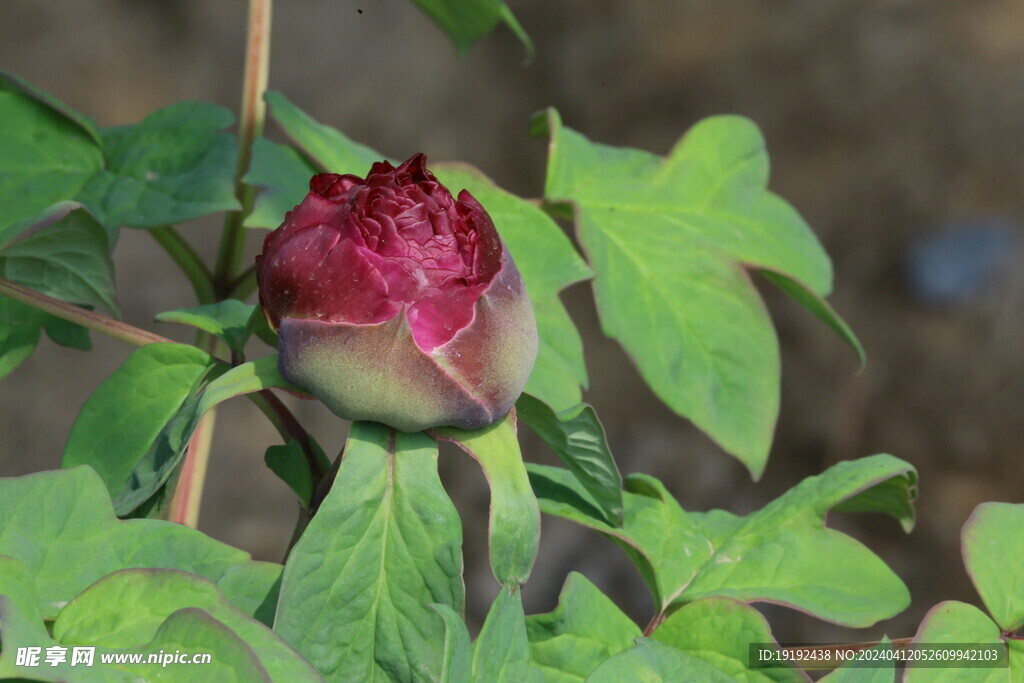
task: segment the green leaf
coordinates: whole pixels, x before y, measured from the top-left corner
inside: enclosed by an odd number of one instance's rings
[[[542,401],[524,392],[516,404],[517,416],[550,446],[605,513],[605,521],[614,526],[621,526],[623,513],[622,478],[607,444],[604,429],[593,408],[587,404],[581,404],[557,413]]]
[[[94,645],[109,648],[128,648],[152,639],[164,623],[173,613],[185,608],[199,608],[229,628],[251,648],[273,680],[286,681],[322,681],[317,671],[265,625],[230,604],[216,585],[204,578],[180,571],[163,569],[127,569],[109,574],[92,585],[61,610],[52,628],[53,637],[65,644]]]
[[[272,388],[279,388],[302,393],[302,389],[291,384],[279,374],[277,354],[273,354],[235,366],[211,383],[205,390],[200,408],[203,412],[228,399],[245,394]]]
[[[287,213],[300,203],[309,191],[309,182],[312,176],[318,173],[318,169],[293,148],[275,143],[261,137],[255,140],[249,170],[243,178],[244,182],[259,189],[252,213],[245,219],[244,226],[249,227],[274,229],[281,225]]]
[[[901,481],[906,499],[913,500],[917,475],[908,464],[889,455],[878,455],[854,461],[842,462],[818,476],[808,478],[759,511],[742,518],[723,511],[686,513],[656,479],[639,474],[626,478],[624,526],[619,530],[605,523],[586,490],[566,470],[530,464],[531,481],[545,513],[559,515],[604,533],[625,550],[645,578],[660,613],[703,597],[724,596],[747,602],[773,601],[843,625],[867,626],[898,613],[910,603],[906,586],[875,554],[851,537],[825,527],[825,515],[842,502],[859,499],[858,510],[870,511],[869,501],[883,501],[874,511],[891,513],[891,497],[875,495],[873,489],[895,479]]]
[[[515,429],[514,416],[510,414],[500,421],[479,430],[466,431],[448,427],[430,430],[436,438],[453,442],[478,461],[490,486],[491,496],[488,531],[490,564],[495,577],[502,586],[520,587],[528,579],[537,555],[540,531],[540,511],[523,462]]]
[[[560,410],[577,404],[581,401],[580,385],[586,386],[588,381],[584,363],[582,342],[575,326],[558,297],[559,291],[592,276],[591,272],[559,226],[538,207],[501,189],[474,167],[459,163],[441,163],[432,166],[440,180],[457,196],[459,189],[466,189],[484,206],[513,257],[526,285],[535,312],[540,343],[537,361],[525,390]]]
[[[14,76],[0,72],[0,119],[5,123],[0,130],[0,245],[7,241],[18,225],[36,215],[56,202],[73,198],[103,164],[99,143],[90,124],[55,99],[33,88]]]
[[[224,341],[232,351],[241,354],[250,334],[248,325],[256,307],[232,298],[220,302],[160,313],[154,319],[159,322],[173,323],[191,326],[209,333]]]
[[[44,664],[45,648],[56,645],[47,632],[39,606],[40,600],[30,570],[21,562],[14,558],[0,555],[0,642],[4,646],[0,652],[0,680],[26,680],[25,675],[31,673],[34,680],[67,681],[65,672],[58,674],[52,671],[54,667]],[[17,657],[18,648],[35,647],[40,648],[39,657],[40,663],[33,669],[18,664]],[[116,681],[125,679],[110,676],[108,672],[85,669],[83,673],[91,676],[84,675],[76,680]]]
[[[220,363],[209,370],[207,376],[192,388],[176,412],[164,426],[143,456],[136,461],[128,481],[114,499],[114,506],[119,516],[126,516],[141,506],[168,482],[181,463],[189,441],[206,413],[218,404],[235,397],[273,387],[293,388],[279,375],[276,356],[269,356],[228,369],[228,365]]]
[[[470,680],[472,668],[472,647],[467,628],[461,616],[446,604],[431,604],[430,606],[443,620],[445,627],[445,634],[444,653],[439,681],[443,683],[464,683]]]
[[[354,422],[334,485],[287,559],[274,630],[316,666],[327,680],[436,680],[441,674],[447,638],[444,625],[426,606],[433,603],[444,604],[461,614],[464,602],[461,548],[462,533],[458,515],[437,477],[437,447],[426,435],[396,432],[376,423]]]
[[[1000,648],[1004,647],[999,628],[991,619],[975,606],[956,601],[946,601],[934,606],[924,617],[912,641],[913,644],[938,645],[946,643],[965,645],[973,644]],[[1011,657],[1009,668],[965,668],[946,665],[939,668],[940,662],[908,662],[905,670],[904,683],[914,683],[956,681],[987,682],[1001,682],[1020,681],[1024,675],[1024,668],[1019,668]]]
[[[281,568],[269,563],[253,562],[249,554],[214,540],[191,528],[158,520],[117,520],[102,481],[88,466],[74,469],[42,472],[18,478],[0,478],[0,555],[9,555],[24,563],[35,580],[43,616],[48,619],[55,619],[60,608],[97,579],[117,570],[129,568],[165,568],[186,571],[205,577],[218,585],[230,602],[251,615],[274,590]]]
[[[92,665],[87,665],[74,659],[74,646],[69,643],[59,643],[50,637],[38,608],[39,598],[29,572],[23,564],[9,557],[0,557],[0,634],[4,647],[0,655],[0,678],[22,680],[27,679],[62,682],[72,680],[80,683],[161,680],[184,683],[199,680],[224,681],[270,681],[253,652],[225,626],[199,609],[179,610],[163,623],[149,642],[136,641],[125,651],[96,646]],[[151,664],[102,663],[104,654],[124,657],[141,655],[144,662],[152,654],[160,658],[175,651],[190,654],[205,653],[210,655],[210,663],[202,665],[203,678],[197,678],[198,670],[192,666]],[[23,647],[38,647],[38,664],[24,666],[17,663],[17,651]],[[54,647],[63,649],[65,662],[52,666],[45,661],[47,650]]]
[[[229,683],[236,681],[240,683],[261,682],[272,683],[272,678],[251,649],[226,626],[202,610],[194,608],[185,608],[174,613],[159,628],[152,641],[140,649],[144,658],[151,654],[163,656],[173,651],[192,653],[211,653],[211,661],[203,666],[202,673],[198,674],[194,669],[180,667],[167,676],[168,680],[195,681],[199,675],[205,680]],[[163,678],[166,669],[157,669],[155,664],[125,666],[130,671],[135,671],[145,677],[141,680]],[[140,648],[131,648],[128,652],[139,652]]]
[[[0,554],[0,599],[5,598],[9,601],[7,605],[16,607],[24,623],[24,634],[46,639],[47,634],[43,624],[43,618],[37,589],[29,568],[16,558]],[[4,646],[2,654],[10,655],[14,649],[11,645],[14,641],[8,640],[10,624],[5,620],[1,620],[3,624]],[[0,655],[0,660],[6,659]],[[35,644],[26,642],[26,645]]]
[[[217,581],[217,585],[225,596],[230,596],[231,603],[247,614],[251,615],[265,625],[272,626],[277,607],[282,570],[283,566],[270,562],[250,562],[238,564],[227,569]]]
[[[411,0],[450,37],[460,55],[464,55],[475,41],[489,34],[500,21],[505,23],[522,43],[527,53],[527,60],[532,57],[534,49],[532,42],[506,4],[500,0]]]
[[[41,327],[46,319],[46,315],[39,310],[6,297],[0,296],[0,377],[4,377],[15,369],[32,353],[39,341]]]
[[[766,279],[817,317],[835,332],[857,355],[862,370],[866,364],[867,360],[866,352],[853,331],[824,298],[809,289],[802,283],[783,274],[766,269],[761,269],[757,271]]]
[[[65,202],[60,208],[48,213],[37,226],[37,230],[6,246],[0,253],[0,276],[27,286],[46,295],[74,303],[104,307],[118,317],[119,313],[115,303],[113,265],[110,257],[106,231],[88,212],[71,202]]]
[[[901,612],[909,603],[909,595],[902,581],[871,551],[853,538],[824,526],[828,511],[844,502],[853,502],[857,511],[892,514],[891,497],[876,496],[876,486],[892,492],[894,480],[901,485],[903,498],[911,502],[916,496],[916,471],[905,462],[885,454],[839,463],[822,474],[808,478],[759,511],[742,519],[742,524],[726,539],[712,539],[716,548],[703,569],[686,588],[682,597],[690,600],[711,595],[724,595],[747,601],[765,600],[795,607],[824,619],[849,626],[867,626]],[[912,522],[905,516],[897,518],[908,530]],[[877,507],[870,507],[870,501],[882,501]]]
[[[474,647],[473,658],[473,682],[478,683],[525,683],[531,681],[539,682],[543,680],[540,672],[530,666],[530,653],[519,587],[503,587],[491,607]]]
[[[813,301],[815,313],[822,314],[832,278],[830,261],[806,223],[788,203],[767,191],[768,161],[760,131],[748,120],[734,116],[714,117],[695,125],[665,158],[637,150],[598,145],[562,125],[556,112],[549,110],[546,119],[535,119],[534,132],[550,132],[551,144],[545,198],[573,206],[578,236],[595,271],[595,295],[604,331],[621,342],[650,386],[667,405],[696,424],[727,451],[741,460],[756,479],[764,469],[778,411],[780,374],[778,343],[765,308],[744,267],[770,270],[800,286],[799,302]]]
[[[1003,503],[983,503],[976,508],[962,530],[962,552],[966,568],[983,602],[996,623],[1006,632],[1014,632],[1024,627],[1024,505]]]
[[[252,162],[243,181],[260,189],[253,211],[244,223],[248,227],[275,229],[283,222],[285,215],[301,202],[308,192],[311,177],[318,172],[348,173],[364,177],[373,163],[384,159],[383,155],[370,148],[353,141],[336,129],[318,122],[297,107],[280,92],[268,91],[264,96],[273,117],[285,133],[303,152],[259,138],[254,142]]]
[[[866,666],[855,659],[849,659],[834,671],[819,680],[829,683],[895,683],[896,676],[894,664],[884,665],[878,661],[870,661],[871,666]],[[877,645],[869,649],[873,651],[879,651],[887,653],[891,652],[893,648],[888,637],[883,637],[882,641]],[[882,661],[895,661],[887,655],[883,655]]]
[[[581,574],[572,571],[567,579],[560,595],[557,608],[548,614],[531,615],[526,618],[526,629],[530,647],[532,664],[543,672],[545,681],[552,683],[567,683],[584,680],[598,664],[615,654],[630,648],[641,635],[639,627],[596,587]]]
[[[224,107],[202,102],[180,102],[156,111],[137,124],[103,129],[106,166],[96,173],[77,196],[108,228],[121,225],[139,228],[150,228],[186,221],[213,212],[235,210],[240,208],[234,193],[234,179],[237,151],[236,137],[221,131],[234,123],[234,115]]]
[[[807,681],[806,677],[793,666],[760,669],[750,667],[750,643],[775,643],[770,627],[764,617],[754,608],[730,598],[713,597],[699,600],[685,605],[673,613],[652,632],[651,638],[699,657],[720,671],[736,679],[750,682],[783,681]]]
[[[73,426],[64,450],[62,466],[68,468],[88,463],[99,475],[112,496],[121,492],[138,461],[144,456],[163,429],[210,367],[211,360],[208,354],[193,346],[168,343],[155,343],[139,348],[97,388],[83,406]]]
[[[23,95],[45,105],[79,127],[97,146],[102,146],[102,141],[93,121],[89,118],[75,111],[67,105],[48,93],[39,89],[15,74],[0,70],[0,92],[8,92]]]
[[[291,439],[287,444],[270,446],[265,452],[264,460],[267,466],[296,494],[303,509],[308,509],[313,492],[313,478],[301,444]]]
[[[315,164],[321,171],[340,174],[353,174],[363,178],[373,163],[385,158],[370,148],[355,142],[334,128],[319,123],[296,106],[280,92],[269,90],[264,97],[270,108],[272,116],[285,133]],[[300,201],[308,190],[309,176],[304,177],[305,190],[292,206]],[[264,164],[258,172],[264,177],[271,172]],[[293,158],[287,168],[298,171],[299,166]],[[273,155],[269,160],[275,162],[280,161],[282,155]],[[283,174],[274,174],[279,178],[283,178]],[[257,172],[255,167],[249,173]]]
[[[86,351],[91,350],[92,344],[88,329],[74,323],[50,315],[45,318],[43,325],[48,337],[56,344],[70,348]]]
[[[735,681],[697,657],[683,651],[653,640],[638,637],[635,647],[615,655],[601,663],[587,679],[588,683],[620,683],[624,681],[635,681],[647,683],[659,683],[663,681],[686,681],[690,683],[713,683]]]

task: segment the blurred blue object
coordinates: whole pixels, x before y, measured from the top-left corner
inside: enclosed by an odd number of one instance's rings
[[[967,219],[938,226],[933,232],[915,237],[909,242],[905,257],[905,273],[910,294],[921,303],[940,306],[952,306],[967,303],[978,298],[1011,266],[1014,259],[1024,257],[1019,230],[1013,223],[994,219]]]

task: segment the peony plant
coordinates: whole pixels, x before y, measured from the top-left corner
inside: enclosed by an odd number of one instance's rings
[[[93,332],[139,347],[84,403],[62,454],[61,469],[0,479],[0,678],[47,681],[624,681],[807,681],[811,669],[833,669],[828,680],[893,680],[902,661],[904,680],[1021,680],[1024,675],[1024,507],[1011,504],[982,504],[963,528],[963,560],[985,608],[951,601],[927,611],[915,636],[854,645],[781,647],[758,604],[772,602],[851,629],[868,627],[910,606],[910,589],[870,548],[825,524],[829,511],[885,513],[910,532],[918,480],[913,466],[887,453],[838,463],[749,514],[686,510],[666,484],[641,472],[622,476],[595,408],[582,400],[588,377],[580,335],[558,296],[565,287],[590,279],[604,332],[620,343],[654,393],[758,477],[766,465],[778,410],[779,344],[750,274],[758,274],[820,318],[864,361],[856,336],[826,301],[833,285],[830,260],[797,210],[769,190],[766,144],[753,122],[733,115],[698,121],[666,156],[592,142],[549,110],[535,116],[529,131],[550,140],[545,187],[536,199],[517,198],[465,163],[431,163],[419,152],[398,165],[313,119],[266,83],[271,0],[251,0],[244,94],[235,136],[224,132],[236,119],[225,109],[198,101],[170,105],[131,127],[104,128],[11,73],[0,76],[0,377],[12,373],[45,333],[58,344],[88,350]],[[290,549],[280,562],[260,561],[195,529],[205,476],[217,406],[243,396],[279,433],[262,460],[295,494],[298,512]],[[638,623],[587,577],[573,570],[547,612],[526,615],[521,602],[538,553],[542,515],[562,517],[612,541],[593,552],[623,549],[650,595],[651,611]],[[195,328],[194,345],[119,320],[111,254],[122,228],[146,231],[188,277],[197,301],[155,315],[155,322]],[[488,541],[488,561],[498,592],[480,629],[467,626],[462,529],[484,521],[461,518],[438,473],[439,443],[452,443],[477,461],[489,486]],[[530,42],[502,2],[413,0],[463,49],[502,22]],[[317,399],[340,417],[338,442],[321,448],[291,410],[296,396]],[[214,212],[226,213],[216,261],[204,263],[177,225]],[[561,467],[520,451],[520,433],[528,430],[550,448]],[[259,230],[269,230],[255,264],[243,263],[244,246]],[[268,116],[292,144],[280,144],[262,134]]]

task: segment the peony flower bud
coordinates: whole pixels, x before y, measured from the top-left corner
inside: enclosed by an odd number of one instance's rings
[[[270,325],[278,331],[281,375],[312,393],[337,415],[346,419],[377,421],[407,432],[442,426],[476,429],[498,420],[508,412],[525,385],[536,357],[538,340],[532,307],[517,269],[484,208],[464,189],[456,199],[425,167],[426,157],[419,153],[395,169],[389,162],[375,162],[365,180],[353,175],[320,174],[311,178],[311,192],[265,240],[262,254],[256,258],[260,302]]]

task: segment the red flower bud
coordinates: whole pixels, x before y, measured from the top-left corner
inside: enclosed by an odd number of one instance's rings
[[[256,258],[260,302],[271,325],[279,331],[280,371],[287,379],[311,392],[336,414],[346,419],[377,421],[407,432],[445,425],[474,430],[504,416],[523,389],[535,360],[538,342],[533,312],[519,273],[485,209],[464,189],[457,199],[425,168],[426,158],[419,153],[395,169],[389,162],[375,162],[365,180],[353,175],[320,174],[311,178],[311,192],[265,240],[262,254]]]

